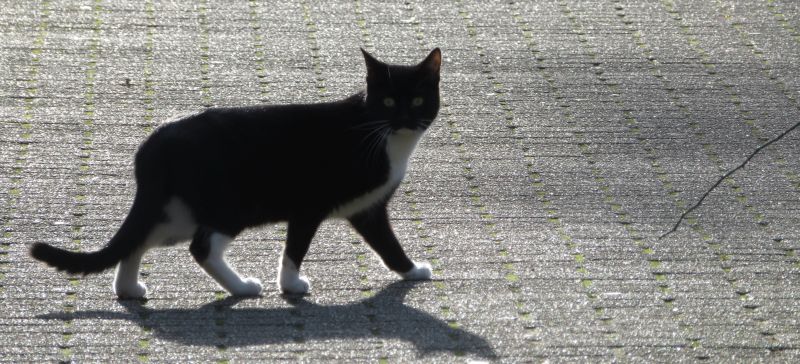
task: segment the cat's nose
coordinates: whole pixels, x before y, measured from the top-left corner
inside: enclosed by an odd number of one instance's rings
[[[415,120],[412,118],[407,114],[401,114],[396,119],[398,124],[401,125],[408,127],[416,124]]]
[[[403,120],[398,120],[394,125],[394,130],[407,129],[413,130],[417,129],[417,123],[410,119],[401,119]]]

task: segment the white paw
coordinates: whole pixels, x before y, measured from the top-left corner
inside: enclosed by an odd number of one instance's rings
[[[236,286],[231,288],[230,293],[235,296],[256,296],[260,295],[263,289],[263,285],[259,279],[250,277],[244,279]]]
[[[135,284],[117,284],[115,281],[114,290],[119,299],[141,299],[145,297],[147,290],[146,286],[140,282],[135,282]]]
[[[404,280],[430,280],[432,275],[432,270],[430,264],[426,262],[419,263],[415,263],[415,267],[407,272],[400,274]]]
[[[293,279],[287,278],[280,279],[279,286],[280,290],[284,293],[289,294],[304,294],[308,292],[310,287],[310,283],[304,276],[299,276]]]

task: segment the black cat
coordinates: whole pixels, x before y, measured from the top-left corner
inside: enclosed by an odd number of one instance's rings
[[[387,212],[387,203],[404,176],[408,160],[417,143],[438,113],[441,54],[437,47],[420,64],[412,66],[390,65],[379,61],[363,50],[367,71],[366,90],[339,101],[328,103],[209,109],[167,124],[155,131],[140,147],[135,160],[136,194],[131,210],[116,234],[102,250],[90,253],[71,252],[38,242],[31,247],[31,256],[61,270],[83,274],[99,272],[118,264],[114,286],[116,295],[127,298],[144,297],[147,288],[138,281],[140,260],[148,249],[191,239],[190,251],[201,267],[232,295],[259,295],[263,287],[258,279],[240,277],[223,259],[225,248],[245,228],[281,221],[288,221],[288,235],[279,270],[278,286],[285,293],[306,293],[309,288],[308,281],[298,273],[300,266],[318,226],[327,218],[345,218],[380,256],[387,267],[406,279],[417,280],[431,278],[430,265],[413,263],[405,254],[391,228]]]

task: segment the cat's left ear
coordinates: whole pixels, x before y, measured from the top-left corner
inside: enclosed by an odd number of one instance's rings
[[[439,76],[441,65],[441,52],[439,48],[434,48],[431,52],[419,65],[420,69],[421,69],[432,75]]]

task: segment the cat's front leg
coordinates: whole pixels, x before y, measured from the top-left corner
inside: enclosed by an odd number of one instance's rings
[[[427,262],[421,262],[417,263],[414,263],[414,267],[408,271],[400,274],[403,279],[408,280],[430,280],[432,276],[432,270],[431,265]]]
[[[375,252],[379,255],[386,266],[398,274],[404,279],[409,280],[429,280],[432,275],[431,268],[429,264],[425,262],[416,263],[408,258],[392,230],[385,204],[381,204],[351,217],[347,219],[355,229],[366,241]]]
[[[308,292],[310,288],[310,282],[303,276],[299,272],[302,261],[308,250],[311,242],[317,230],[323,219],[314,217],[296,217],[289,220],[287,231],[287,239],[285,248],[283,252],[279,266],[279,275],[277,280],[279,289],[284,293],[291,294],[304,294]]]

